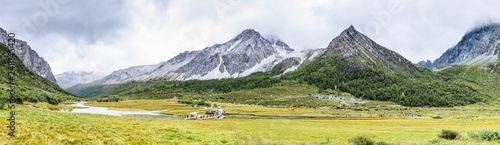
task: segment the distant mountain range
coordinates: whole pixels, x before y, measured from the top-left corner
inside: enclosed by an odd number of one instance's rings
[[[75,85],[88,83],[101,79],[106,76],[105,74],[96,72],[89,72],[82,71],[78,72],[67,72],[60,74],[56,75],[55,78],[57,79],[57,83],[61,88],[66,89]]]
[[[53,74],[50,66],[49,63],[44,60],[43,57],[40,57],[37,52],[30,47],[27,42],[17,39],[16,40],[16,51],[15,51],[17,56],[21,59],[22,63],[30,70],[43,77],[55,83],[57,81],[56,80]],[[4,29],[0,28],[0,42],[4,44],[7,44],[8,34]]]
[[[428,61],[421,61],[416,64],[426,67],[431,68],[433,64],[430,60],[426,60]]]

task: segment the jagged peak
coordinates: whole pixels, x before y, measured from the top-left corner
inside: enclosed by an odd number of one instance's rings
[[[336,44],[338,42],[349,42],[349,41],[353,42],[366,43],[373,44],[374,42],[369,38],[364,35],[360,32],[355,29],[354,26],[350,25],[350,27],[349,27],[343,31],[342,32],[339,36],[335,37],[330,43],[329,46]]]
[[[347,30],[350,31],[357,32],[357,31],[354,27],[353,25],[350,25]]]
[[[499,29],[500,27],[500,23],[490,23],[488,24],[482,25],[474,27],[471,31],[467,32],[466,35],[476,33],[483,32],[487,30],[493,29],[497,28],[495,29]]]
[[[496,31],[500,32],[500,23],[490,23],[485,25],[479,26],[478,26],[474,28],[470,31],[465,34],[462,38],[462,40],[465,40],[470,38],[474,36],[475,35],[483,33],[492,31]]]
[[[271,39],[267,39],[270,44],[275,46],[289,48],[289,47],[285,42],[278,38],[269,38]]]
[[[289,47],[286,43],[279,39],[274,43],[274,45],[283,47],[287,47],[288,48]]]
[[[263,38],[259,32],[253,29],[245,29],[245,30],[238,35],[237,35],[235,39],[240,39],[245,38],[250,39],[248,38],[256,37]]]
[[[347,29],[342,32],[341,35],[355,36],[356,35],[360,33],[360,32],[355,29],[354,26],[350,25]]]

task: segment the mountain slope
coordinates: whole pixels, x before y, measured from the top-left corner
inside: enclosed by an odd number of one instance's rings
[[[247,29],[232,39],[222,44],[216,44],[198,51],[186,51],[165,62],[154,65],[137,66],[115,71],[109,75],[99,80],[86,84],[77,85],[66,89],[74,94],[85,98],[101,95],[118,84],[133,81],[166,80],[192,80],[196,79],[201,80],[244,77],[256,72],[269,72],[276,75],[295,70],[304,60],[314,58],[314,57],[304,58],[308,52],[297,52],[292,49],[284,42],[278,39],[266,39],[258,32],[252,29]]]
[[[326,54],[335,57],[340,60],[346,60],[350,62],[345,69],[351,69],[368,67],[372,68],[386,66],[384,67],[392,68],[396,65],[408,69],[414,67],[411,62],[395,52],[385,48],[385,47],[379,45],[364,35],[360,33],[351,25],[347,30],[343,31],[339,36],[333,39],[327,47]]]
[[[55,83],[57,81],[56,80],[53,74],[50,66],[43,58],[39,56],[37,52],[31,49],[31,48],[27,43],[27,42],[17,39],[16,40],[16,55],[20,58],[22,62],[28,69],[45,78]],[[8,33],[0,27],[0,42],[6,45],[8,37]]]
[[[459,43],[455,46],[449,49],[439,58],[435,60],[432,66],[435,67],[443,67],[452,65],[469,64],[483,64],[494,61],[498,58],[500,51],[500,45],[498,45],[500,42],[500,24],[490,24],[480,27],[476,28],[464,35]]]
[[[86,72],[83,71],[79,72],[64,72],[63,74],[59,74],[55,76],[57,83],[61,88],[66,89],[70,87],[75,85],[88,83],[92,82],[96,80],[102,79],[106,75],[102,73],[92,72]]]
[[[318,86],[322,90],[338,88],[341,91],[350,93],[357,97],[374,100],[390,101],[407,106],[451,106],[472,104],[481,101],[480,94],[472,87],[462,84],[440,81],[439,76],[430,69],[415,65],[397,53],[379,45],[367,37],[356,30],[351,26],[331,41],[324,53],[319,56],[309,64],[303,64],[302,69],[282,75],[284,79],[294,79]]]
[[[442,70],[438,72],[441,77],[445,81],[455,82],[469,85],[479,89],[478,90],[484,95],[484,100],[483,102],[475,106],[481,108],[491,106],[495,106],[499,107],[500,97],[500,91],[498,88],[500,85],[500,59],[495,62],[490,63],[485,67],[478,65],[457,65]]]
[[[212,93],[220,94],[249,89],[265,88],[292,83],[314,85],[320,93],[324,91],[347,92],[359,98],[383,101],[391,101],[401,105],[410,106],[436,106],[443,107],[467,105],[482,101],[482,94],[478,92],[477,86],[472,86],[467,84],[448,81],[442,81],[442,77],[434,72],[429,68],[415,65],[400,55],[374,42],[351,26],[332,40],[326,48],[303,52],[298,59],[291,57],[284,59],[269,72],[254,73],[246,77],[223,79],[176,81],[153,80],[145,82],[129,82],[121,84],[96,86],[89,86],[79,91],[86,96],[117,95],[121,97],[158,98],[170,98],[174,96],[182,99],[183,95],[202,97]],[[234,103],[249,103],[241,95],[239,99],[233,100],[229,98],[219,97],[209,99],[225,100]],[[261,96],[249,101],[260,104],[266,104],[267,96]],[[222,60],[214,65],[215,71],[226,72],[226,67],[220,71],[221,66],[227,67],[228,65],[221,65]],[[217,62],[215,55],[205,55],[207,59]],[[193,61],[199,53],[191,55]],[[276,78],[276,74],[282,74]]]
[[[95,82],[94,84],[102,85],[103,84],[117,84],[129,81],[145,81],[153,79],[174,80],[186,80],[199,79],[203,80],[210,79],[230,78],[246,76],[258,71],[267,72],[272,70],[274,66],[283,60],[290,57],[297,57],[298,60],[303,53],[296,52],[285,43],[279,39],[275,40],[274,39],[268,40],[261,36],[260,33],[252,29],[247,29],[226,43],[221,44],[217,44],[199,51],[186,51],[165,62],[160,63],[156,65],[136,66],[116,71],[102,79]],[[295,65],[285,65],[292,68]],[[296,62],[291,64],[299,65]]]
[[[78,99],[58,86],[52,82],[36,74],[23,65],[22,61],[16,56],[14,60],[15,64],[14,70],[15,70],[14,81],[17,85],[16,86],[16,97],[18,97],[18,102],[28,101],[31,102],[48,102],[52,104],[56,104],[63,101],[68,100],[76,100]],[[8,55],[10,50],[7,46],[0,42],[0,63],[1,61],[0,70],[0,105],[2,102],[6,102],[8,96],[9,78],[8,73],[10,72],[8,64],[10,60]]]
[[[93,95],[116,95],[120,97],[157,98],[171,98],[175,96],[183,100],[183,95],[192,96],[202,99],[214,99],[220,101],[228,101],[234,103],[246,103],[251,102],[261,104],[270,104],[262,101],[269,100],[268,96],[263,96],[245,99],[245,96],[238,96],[239,99],[220,97],[203,97],[212,94],[221,94],[243,90],[274,87],[278,85],[299,84],[314,85],[321,94],[322,91],[331,92],[347,92],[359,98],[384,101],[391,101],[401,105],[410,106],[456,106],[472,104],[483,100],[476,86],[448,81],[442,81],[442,77],[428,68],[415,65],[400,55],[376,43],[356,30],[351,26],[330,42],[327,48],[304,52],[300,60],[286,59],[282,61],[291,64],[300,64],[300,66],[290,67],[291,70],[279,67],[286,67],[286,63],[277,66],[269,73],[255,73],[246,77],[223,79],[179,81],[169,81],[155,80],[144,82],[128,82],[123,84],[88,87],[82,93]],[[284,70],[290,71],[278,77],[272,75],[280,74]],[[291,90],[281,90],[286,92]]]
[[[475,107],[498,106],[498,102],[500,102],[500,92],[498,88],[500,80],[500,58],[498,57],[500,52],[500,45],[498,45],[500,41],[500,24],[491,24],[475,28],[471,31],[465,34],[457,45],[449,49],[439,58],[434,63],[435,69],[440,71],[438,72],[442,80],[455,82],[469,85],[479,89],[478,90],[484,95],[484,101]]]

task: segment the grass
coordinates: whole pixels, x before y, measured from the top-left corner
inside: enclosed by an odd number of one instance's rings
[[[250,113],[262,115],[291,115],[314,116],[354,115],[371,116],[377,116],[382,114],[389,116],[409,118],[399,113],[404,112],[410,112],[416,114],[421,114],[425,117],[429,117],[440,116],[441,118],[452,119],[500,119],[500,110],[494,109],[488,110],[478,109],[469,109],[466,107],[444,108],[427,108],[417,107],[413,108],[405,107],[384,107],[377,109],[373,108],[368,111],[355,111],[352,109],[322,109],[300,108],[280,108],[251,105],[213,102],[208,103],[221,105],[225,106],[224,111],[231,113]],[[148,111],[155,110],[169,110],[164,112],[164,114],[183,115],[187,115],[191,112],[199,112],[200,116],[204,114],[205,108],[198,107],[184,106],[184,104],[175,103],[168,99],[163,99],[161,100],[131,100],[115,102],[99,102],[91,101],[85,104],[92,106],[109,107],[113,110],[141,111],[148,110]],[[248,116],[238,116],[238,118],[245,117],[250,117]]]
[[[331,144],[346,144],[349,138],[360,135],[377,140],[406,144],[426,142],[430,139],[435,138],[442,128],[455,130],[466,136],[466,131],[476,131],[493,128],[500,128],[500,120],[481,120],[475,121],[454,119],[432,120],[399,119],[391,120],[268,120],[264,119],[250,120],[233,119],[198,121],[185,120],[181,121],[173,121],[158,119],[143,119],[137,118],[87,114],[77,114],[52,111],[23,106],[19,106],[17,110],[17,137],[13,138],[7,136],[7,129],[1,130],[0,141],[7,144],[111,144],[115,143],[121,144],[220,144],[226,141],[230,144],[243,144],[247,143],[254,144],[264,143],[295,144],[303,143],[310,144],[317,144],[325,141],[328,136]],[[491,144],[496,142],[478,141],[442,141],[454,144],[470,143]],[[1,121],[1,126],[7,126],[7,121]],[[8,114],[7,110],[1,110],[0,114]],[[1,116],[0,119],[6,120],[6,116]]]
[[[340,103],[334,101],[318,101],[310,97],[298,97],[301,96],[305,96],[309,94],[318,94],[318,87],[311,85],[303,84],[293,81],[284,81],[267,88],[260,88],[245,90],[235,91],[227,93],[215,94],[209,97],[207,96],[202,96],[201,98],[211,101],[216,102],[238,104],[238,103],[269,106],[313,106],[326,105],[330,106],[335,105]]]
[[[403,119],[399,118],[380,120],[335,120],[275,119],[221,119],[203,121],[191,120],[174,121],[159,119],[147,119],[89,114],[75,114],[67,112],[52,111],[44,108],[58,107],[43,103],[32,104],[40,108],[19,105],[16,110],[16,137],[12,138],[7,135],[8,129],[0,130],[0,142],[7,144],[220,144],[225,142],[229,144],[314,144],[327,143],[327,137],[330,144],[348,144],[347,140],[352,137],[359,136],[365,136],[378,141],[401,144],[428,144],[430,139],[436,138],[442,129],[454,130],[459,132],[462,136],[467,136],[468,131],[477,131],[500,128],[500,120],[491,120],[481,119],[477,120],[465,119]],[[159,110],[178,107],[184,110],[184,106],[161,106],[161,104],[172,104],[165,100],[128,100],[130,101],[100,103],[94,102],[88,103],[115,107],[128,106],[132,108],[147,110]],[[325,111],[320,109],[297,108],[293,110],[286,108],[252,107],[224,107],[229,111],[238,108],[259,113],[272,113],[281,112],[287,113],[315,111]],[[439,143],[450,144],[491,144],[500,143],[497,141],[463,140],[440,140]],[[0,110],[0,114],[8,114],[8,110]],[[1,121],[0,125],[7,126],[8,121]],[[2,115],[0,120],[6,120],[8,116]]]

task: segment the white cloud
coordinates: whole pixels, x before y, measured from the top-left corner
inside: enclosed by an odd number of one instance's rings
[[[71,14],[78,15],[93,14],[89,17],[79,16],[77,20],[70,20],[67,15],[56,16],[48,23],[54,25],[42,30],[39,38],[27,40],[37,52],[49,62],[55,74],[67,71],[75,71],[80,70],[110,73],[115,70],[137,65],[155,64],[167,60],[184,51],[197,50],[230,40],[245,29],[252,28],[260,32],[264,36],[279,37],[293,48],[297,50],[326,47],[331,40],[351,25],[380,44],[399,53],[413,62],[426,59],[434,60],[459,41],[464,33],[480,23],[487,21],[500,19],[500,11],[497,7],[500,1],[453,1],[449,0],[441,1],[421,0],[399,1],[372,0],[368,1],[326,0],[255,0],[251,1],[243,0],[173,0],[169,1],[147,0],[127,1],[109,10],[103,9],[107,6],[99,6],[98,12],[110,18],[91,19],[100,16],[86,11],[93,10],[80,9],[77,4],[68,3],[62,10],[75,10]],[[20,29],[17,22],[9,22],[15,20],[16,14],[6,15],[4,11],[0,11],[0,19],[9,20],[0,22],[0,26],[10,30]],[[73,25],[95,20],[99,23],[78,31],[80,25],[74,26],[75,31],[70,31],[71,26],[63,25]],[[120,15],[109,15],[116,10],[120,10]],[[56,31],[57,26],[64,26],[64,31]],[[31,16],[31,12],[23,12],[21,16]],[[399,4],[399,9],[393,10],[394,4]],[[95,5],[106,4],[94,1]],[[373,29],[376,24],[379,29]],[[101,33],[97,31],[106,31]]]

